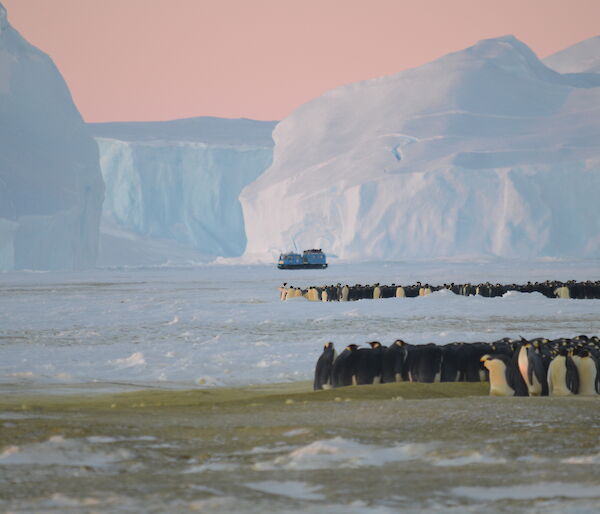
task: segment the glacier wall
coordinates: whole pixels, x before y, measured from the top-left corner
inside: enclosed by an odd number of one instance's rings
[[[239,194],[244,187],[253,181],[271,165],[272,157],[271,123],[268,127],[268,141],[253,145],[240,143],[232,144],[169,140],[163,136],[162,140],[147,140],[127,141],[97,136],[100,153],[100,163],[106,187],[106,197],[103,209],[103,226],[121,229],[145,239],[172,241],[195,250],[207,257],[225,256],[230,257],[241,255],[245,250],[246,238]],[[177,138],[186,139],[184,135],[178,134]]]
[[[98,150],[72,100],[68,87],[49,56],[31,45],[9,24],[4,7],[0,3],[0,271],[19,269],[51,270],[62,269],[70,270],[93,267],[97,257],[100,219],[104,190],[99,164]]]
[[[278,124],[272,136],[275,142],[273,165],[241,194],[248,241],[245,260],[270,261],[279,251],[291,248],[293,241],[300,248],[318,247],[347,261],[490,257],[600,257],[600,205],[595,198],[600,188],[600,77],[593,73],[560,74],[546,67],[527,46],[511,36],[483,41],[420,67],[394,75],[339,87],[304,105]]]

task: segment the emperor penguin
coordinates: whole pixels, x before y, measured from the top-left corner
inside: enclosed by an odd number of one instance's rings
[[[333,362],[332,371],[332,388],[352,385],[356,385],[357,381],[357,368],[358,346],[355,344],[350,344],[341,352]]]
[[[357,373],[356,384],[358,385],[373,384],[381,383],[382,379],[382,368],[384,348],[379,341],[373,341],[368,343],[371,348],[362,348],[357,350]]]
[[[549,391],[547,379],[547,371],[543,356],[538,345],[534,343],[527,346],[528,367],[528,371],[526,383],[529,391],[529,396],[549,396]]]
[[[598,366],[596,361],[588,350],[584,349],[579,349],[573,356],[573,361],[577,368],[579,380],[579,395],[593,396],[599,393],[599,387]]]
[[[530,345],[524,338],[521,338],[521,343],[517,349],[516,361],[521,376],[525,382],[527,382],[528,370],[529,362],[528,361],[527,350]]]
[[[332,369],[333,363],[336,357],[336,353],[332,342],[328,342],[324,345],[324,349],[316,364],[314,378],[314,384],[313,386],[314,390],[329,389],[332,387]]]
[[[349,299],[349,293],[350,289],[348,285],[344,285],[341,290],[341,301],[348,301]]]
[[[441,346],[442,356],[440,370],[440,382],[455,382],[458,377],[458,349],[461,343],[448,343],[448,344]]]
[[[403,381],[403,374],[407,351],[406,344],[402,339],[397,339],[388,347],[384,347],[383,351],[382,370],[382,382],[387,383],[399,382]]]
[[[522,386],[522,382],[519,371],[511,358],[503,354],[486,354],[480,359],[484,366],[489,371],[490,389],[490,396],[528,396],[527,388]]]
[[[530,396],[548,396],[547,374],[541,356],[536,350],[532,343],[522,339],[523,343],[519,348],[517,359],[519,371],[527,387]]]
[[[310,290],[310,295],[309,299],[312,301],[319,301],[320,299],[320,297],[318,289],[314,287],[313,286]]]
[[[419,382],[432,383],[436,381],[439,377],[442,355],[442,351],[440,347],[433,343],[428,343],[423,345],[418,345],[413,348],[412,354],[409,363],[409,378],[411,382]]]
[[[374,285],[373,292],[373,299],[380,299],[382,295],[382,291],[380,286],[378,282]]]
[[[405,296],[405,292],[404,288],[400,285],[396,287],[395,296],[397,298],[404,298]]]
[[[569,352],[566,348],[561,348],[549,365],[547,378],[549,389],[549,394],[553,396],[567,396],[578,393],[579,385],[579,379],[577,369]]]

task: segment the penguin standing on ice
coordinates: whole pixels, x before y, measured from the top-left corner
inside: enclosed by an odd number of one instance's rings
[[[529,396],[548,396],[548,390],[547,376],[541,356],[530,342],[522,338],[522,343],[518,350],[517,361],[520,374],[524,381],[528,390]]]
[[[383,349],[382,364],[382,381],[385,383],[403,382],[403,375],[405,362],[407,353],[406,344],[403,340],[397,339],[393,344]]]
[[[376,341],[368,342],[371,348],[362,348],[357,350],[357,385],[372,384],[382,383],[382,368],[384,349],[380,343]]]
[[[448,344],[441,346],[442,356],[440,370],[440,382],[455,382],[458,377],[458,353],[457,349],[461,343],[448,343]]]
[[[600,392],[600,381],[598,371],[598,364],[589,351],[585,349],[578,349],[573,356],[573,360],[577,368],[579,380],[579,395],[594,396]]]
[[[549,396],[549,391],[547,379],[547,372],[541,352],[538,346],[530,343],[527,347],[528,369],[526,382],[530,396]]]
[[[332,388],[352,385],[356,385],[357,381],[358,361],[358,346],[355,344],[350,344],[341,352],[333,362],[332,371]]]
[[[514,361],[509,357],[503,354],[486,354],[480,359],[484,366],[489,371],[490,389],[490,396],[528,396],[527,388],[524,384],[519,371]]]
[[[409,377],[411,382],[417,382],[434,383],[439,376],[442,356],[442,349],[434,343],[426,343],[428,344],[414,346],[409,363]]]
[[[340,301],[348,301],[349,299],[349,295],[350,289],[348,285],[344,285],[341,290],[341,297]]]
[[[324,349],[316,364],[314,378],[314,390],[328,389],[332,387],[332,368],[336,355],[333,343],[328,341],[324,346]]]
[[[556,355],[549,365],[547,378],[549,389],[549,394],[553,396],[567,396],[578,393],[579,387],[579,378],[577,368],[569,352],[566,348],[561,348],[558,355]]]

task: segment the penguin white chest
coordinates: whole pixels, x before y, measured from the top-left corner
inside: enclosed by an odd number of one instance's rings
[[[506,366],[500,361],[494,360],[484,362],[484,366],[489,370],[490,374],[489,381],[490,379],[490,396],[514,396],[515,391],[510,387],[506,379]]]
[[[568,396],[572,394],[570,390],[568,389],[566,381],[566,359],[562,356],[557,356],[551,361],[548,371],[549,394],[555,396]]]
[[[595,395],[597,394],[595,386],[597,370],[595,362],[590,357],[585,357],[583,358],[579,358],[574,361],[577,367],[579,375],[579,394],[589,396]]]

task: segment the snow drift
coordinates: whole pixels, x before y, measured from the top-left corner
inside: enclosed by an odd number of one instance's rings
[[[97,252],[99,225],[104,189],[98,161],[97,145],[88,134],[84,123],[72,100],[70,93],[61,75],[48,55],[29,44],[9,25],[4,7],[0,3],[0,270],[25,269],[77,269],[95,266]]]
[[[476,256],[524,257],[555,256],[600,256],[600,205],[596,199],[600,186],[600,75],[589,73],[560,74],[546,67],[525,44],[510,36],[483,41],[418,68],[389,76],[339,87],[306,104],[278,124],[273,134],[275,145],[272,166],[240,194],[248,240],[246,259],[270,260],[278,251],[290,248],[293,240],[299,248],[319,247],[346,260],[386,260]]]
[[[100,151],[101,168],[106,186],[106,198],[103,209],[100,265],[154,263],[167,260],[195,259],[240,256],[245,249],[246,241],[242,212],[238,197],[243,187],[256,179],[271,164],[273,142],[271,136],[274,123],[241,119],[231,120],[206,117],[163,122],[90,124],[90,130],[96,136]],[[148,245],[163,241],[163,250]],[[172,243],[180,245],[177,250]],[[124,252],[123,245],[130,248]],[[190,250],[198,251],[196,256]]]

